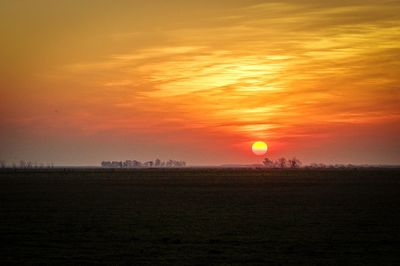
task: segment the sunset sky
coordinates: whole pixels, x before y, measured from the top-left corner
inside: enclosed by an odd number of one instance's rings
[[[191,165],[207,165],[260,163],[263,157],[252,154],[251,144],[259,139],[268,143],[268,156],[273,159],[296,156],[305,163],[400,164],[400,1],[368,0],[297,1],[208,0],[96,1],[22,1],[6,0],[0,4],[0,159],[11,163],[23,160],[61,165],[97,165],[103,160],[121,160],[180,159]]]

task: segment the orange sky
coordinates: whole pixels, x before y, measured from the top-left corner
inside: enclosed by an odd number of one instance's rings
[[[305,162],[400,164],[400,1],[295,1],[247,1],[241,0],[203,1],[49,1],[3,1],[0,11],[0,57],[0,159],[10,162],[24,160],[62,164],[96,165],[102,160],[149,159],[183,159],[192,165],[234,163],[258,163],[263,159],[251,153],[251,143],[261,139],[269,144],[268,154],[271,158],[296,156]]]

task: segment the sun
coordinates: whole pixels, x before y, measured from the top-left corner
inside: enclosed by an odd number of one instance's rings
[[[255,155],[259,155],[260,156],[266,154],[268,147],[266,143],[262,141],[255,141],[252,146],[252,150]]]

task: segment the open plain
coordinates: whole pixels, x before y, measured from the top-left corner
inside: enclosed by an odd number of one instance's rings
[[[40,169],[34,170],[12,169],[0,171],[0,265],[49,264],[71,264],[193,265],[400,265],[400,169],[303,170],[225,169],[187,168],[183,169]]]

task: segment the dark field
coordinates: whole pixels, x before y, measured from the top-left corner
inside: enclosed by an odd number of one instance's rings
[[[138,170],[99,170],[63,170],[14,172],[10,170],[0,172],[0,265],[21,264],[74,264],[191,265],[367,265],[400,265],[400,171],[380,169],[370,170],[302,170],[292,171],[236,169]]]

